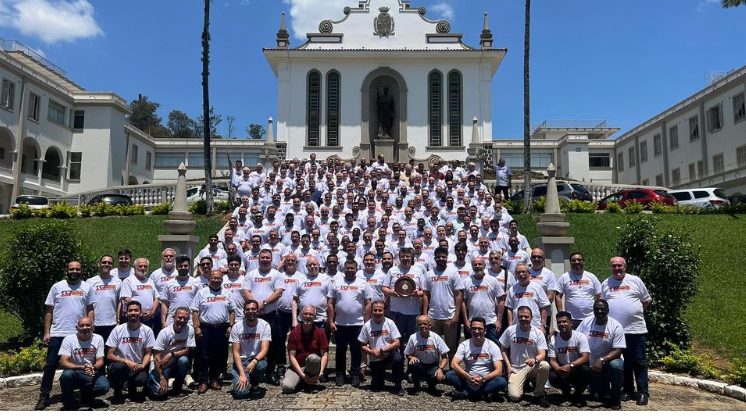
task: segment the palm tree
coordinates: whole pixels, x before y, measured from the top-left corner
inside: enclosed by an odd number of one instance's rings
[[[524,183],[523,187],[524,193],[524,213],[531,213],[531,169],[530,146],[530,101],[529,86],[530,88],[529,67],[530,35],[530,0],[525,0],[525,23],[524,46],[524,174]]]
[[[202,76],[203,98],[203,150],[205,177],[205,183],[204,187],[205,191],[206,210],[208,215],[212,214],[214,206],[213,201],[211,169],[212,171],[211,152],[211,125],[208,82],[209,76],[209,43],[210,39],[209,28],[210,0],[204,0],[204,20],[202,36]]]
[[[735,7],[743,5],[746,5],[746,0],[722,0],[722,7],[726,8]]]

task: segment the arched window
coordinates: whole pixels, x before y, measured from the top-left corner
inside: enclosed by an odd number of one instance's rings
[[[442,73],[434,69],[428,76],[428,85],[429,91],[428,99],[429,110],[428,108],[429,131],[429,146],[442,146],[442,119],[443,115],[442,106]]]
[[[448,111],[449,133],[449,146],[462,146],[462,80],[461,73],[456,70],[451,70],[448,75]]]
[[[327,146],[339,146],[339,132],[340,110],[340,74],[336,70],[332,70],[327,75],[327,110],[326,114],[327,136]]]
[[[321,100],[321,75],[319,71],[315,70],[311,70],[308,74],[307,85],[307,140],[306,142],[308,146],[320,146],[320,122]]]

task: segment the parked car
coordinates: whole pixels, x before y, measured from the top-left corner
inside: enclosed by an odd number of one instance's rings
[[[203,188],[199,186],[187,188],[187,203],[193,203],[199,200],[204,200],[205,196],[204,192],[200,190]],[[230,192],[222,188],[213,185],[213,202],[226,202],[230,201]]]
[[[21,195],[16,198],[14,204],[10,207],[13,209],[17,209],[20,205],[25,204],[31,209],[44,209],[49,207],[49,202],[47,198],[42,196],[28,195]]]
[[[567,200],[573,200],[592,201],[592,195],[585,187],[580,184],[562,181],[557,181],[557,190],[560,199]],[[547,193],[547,184],[532,185],[532,199],[536,199],[541,197],[545,197]],[[525,196],[522,190],[510,196],[510,200],[514,202],[521,202]]]
[[[628,203],[633,202],[641,203],[646,208],[650,208],[651,203],[655,202],[673,206],[677,204],[676,200],[668,191],[661,189],[644,189],[640,188],[620,191],[605,197],[598,202],[598,209],[602,210],[606,209],[609,202],[617,203],[621,207],[626,207]]]
[[[728,196],[728,198],[729,202],[733,205],[740,204],[746,204],[746,194],[745,194],[738,192]]]
[[[723,189],[719,188],[700,188],[696,189],[673,190],[671,193],[681,205],[698,206],[696,207],[704,208],[713,206],[726,205],[730,203]]]
[[[101,194],[94,197],[88,201],[87,205],[92,205],[100,203],[105,203],[111,205],[118,205],[131,206],[133,203],[131,197],[121,194]]]

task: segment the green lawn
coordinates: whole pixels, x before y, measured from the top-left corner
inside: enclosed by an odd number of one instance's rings
[[[743,357],[746,352],[746,329],[742,318],[746,318],[746,289],[740,267],[744,259],[743,251],[746,247],[746,215],[653,215],[660,219],[660,227],[686,232],[702,247],[699,290],[685,315],[685,319],[689,326],[694,340],[698,345],[715,349],[726,357]],[[608,260],[614,253],[620,229],[630,217],[646,215],[598,214],[567,214],[567,221],[571,224],[570,233],[575,239],[575,249],[585,254],[587,270],[593,272],[603,281],[608,275]],[[533,219],[527,215],[518,215],[517,219],[520,229],[532,243],[537,234]]]

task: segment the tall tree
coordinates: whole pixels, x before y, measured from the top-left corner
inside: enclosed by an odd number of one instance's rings
[[[742,5],[746,5],[746,0],[722,0],[722,5],[724,8],[737,7]]]
[[[211,138],[220,138],[220,135],[218,133],[218,127],[222,122],[222,115],[216,114],[214,108],[210,106],[209,111],[209,130]],[[204,121],[205,119],[203,115],[200,115],[194,123],[194,130],[199,133],[202,133],[204,129]]]
[[[228,139],[232,139],[234,138],[235,130],[235,119],[236,119],[234,115],[228,115],[227,117],[226,115],[227,131],[227,137]]]
[[[190,118],[186,113],[178,110],[174,110],[169,113],[167,125],[173,137],[180,138],[193,138],[197,135],[193,128],[195,121]]]
[[[531,213],[531,199],[532,195],[531,184],[531,174],[530,131],[530,95],[529,91],[530,83],[529,71],[530,41],[530,16],[531,4],[530,0],[525,0],[524,57],[524,138],[524,183],[523,187],[524,191],[524,213]]]
[[[128,105],[131,113],[127,119],[129,123],[150,135],[158,137],[169,136],[165,127],[161,124],[162,120],[157,113],[160,104],[149,100],[147,96],[139,95],[138,99],[134,100]]]
[[[202,76],[203,98],[203,113],[202,120],[208,122],[203,124],[203,146],[205,177],[205,189],[206,211],[207,215],[212,215],[214,207],[213,202],[211,169],[212,171],[211,150],[211,109],[209,99],[209,47],[210,37],[209,30],[210,0],[204,0],[204,19],[202,37]]]
[[[246,131],[249,136],[249,138],[254,139],[260,139],[266,134],[266,130],[263,125],[254,123],[251,123],[246,129]]]

